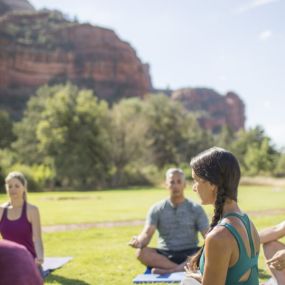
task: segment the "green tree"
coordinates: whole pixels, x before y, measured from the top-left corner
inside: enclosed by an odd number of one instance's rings
[[[99,186],[104,185],[109,174],[110,163],[109,156],[109,134],[108,130],[109,126],[109,114],[107,104],[103,101],[98,101],[91,91],[87,90],[80,90],[74,85],[69,84],[50,87],[46,86],[40,89],[35,97],[29,103],[23,119],[17,126],[17,129],[23,128],[27,130],[33,137],[19,136],[15,145],[22,159],[27,159],[28,163],[40,162],[43,164],[49,164],[55,169],[56,177],[63,185],[78,186]],[[32,158],[28,159],[23,149],[33,149],[35,153]]]
[[[274,168],[274,164],[275,160],[273,154],[271,153],[270,140],[269,138],[265,137],[261,142],[259,146],[256,142],[248,146],[245,156],[244,160],[247,171],[246,175],[261,175],[272,174]]]
[[[274,175],[278,177],[284,177],[285,175],[285,153],[282,153],[281,151],[279,158],[278,156],[277,161],[274,171]]]
[[[5,148],[10,147],[11,144],[15,138],[14,134],[13,133],[13,123],[8,113],[9,112],[3,111],[5,110],[0,110],[0,148]]]
[[[36,95],[31,97],[27,103],[27,106],[22,118],[22,120],[14,125],[14,133],[17,139],[12,145],[14,152],[17,153],[19,163],[31,165],[34,164],[39,164],[43,163],[47,159],[44,155],[40,150],[39,145],[39,140],[37,137],[37,129],[38,123],[44,119],[44,111],[46,107],[46,103],[49,98],[54,96],[62,86],[54,86],[50,87],[46,85],[37,90]]]
[[[148,143],[146,137],[146,133],[148,128],[144,115],[145,105],[143,101],[137,98],[132,98],[128,99],[124,99],[114,105],[111,111],[112,116],[111,143],[112,146],[111,151],[111,159],[114,167],[113,174],[113,185],[117,185],[131,183],[132,177],[130,177],[130,171],[138,173],[142,176],[141,170],[146,164],[150,163],[150,151],[148,147]]]
[[[195,117],[190,114],[180,103],[171,99],[164,95],[152,95],[147,101],[147,106],[146,113],[148,126],[147,137],[150,141],[149,146],[151,147],[152,151],[153,162],[160,168],[170,164],[177,165],[184,162],[188,162],[192,156],[211,145],[212,139],[206,131],[201,130]]]
[[[215,137],[215,145],[226,149],[231,150],[232,146],[232,144],[235,140],[236,139],[234,131],[227,125],[224,125],[221,129],[221,130]]]
[[[237,138],[231,145],[233,151],[237,156],[241,165],[242,172],[246,175],[250,175],[269,174],[273,172],[274,166],[276,162],[276,158],[278,153],[274,146],[271,142],[271,139],[265,134],[264,130],[261,126],[257,126],[248,130],[244,130],[240,131],[236,134]]]

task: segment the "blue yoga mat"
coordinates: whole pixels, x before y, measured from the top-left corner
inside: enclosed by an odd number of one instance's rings
[[[48,276],[51,272],[61,267],[71,260],[73,258],[71,257],[45,257],[44,262],[42,266],[43,272],[43,277],[44,277]]]
[[[133,283],[137,284],[144,283],[180,283],[185,276],[185,272],[175,272],[177,273],[165,274],[160,275],[158,274],[140,274],[136,276],[133,280]]]

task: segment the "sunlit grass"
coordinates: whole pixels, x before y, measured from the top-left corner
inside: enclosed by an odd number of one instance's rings
[[[135,259],[135,251],[126,245],[131,237],[140,232],[142,226],[126,226],[128,227],[97,228],[65,232],[43,233],[46,256],[73,256],[73,260],[62,268],[56,271],[48,277],[45,284],[100,285],[110,284],[123,285],[131,284],[134,277],[144,271],[144,267]],[[149,207],[155,202],[167,196],[167,190],[161,189],[136,189],[83,192],[65,192],[29,193],[29,200],[40,208],[43,225],[71,224],[103,222],[101,221],[143,220]],[[239,202],[242,209],[249,213],[257,228],[260,229],[281,222],[284,218],[284,214],[285,188],[267,187],[251,187],[240,187]],[[262,280],[269,278],[265,271],[263,252],[261,252],[259,263]],[[197,196],[188,188],[186,195],[198,202]],[[204,207],[208,215],[212,216],[212,207]],[[0,198],[1,203],[6,200],[6,196],[1,193]],[[155,245],[155,238],[151,243]],[[281,209],[278,213],[277,209]]]

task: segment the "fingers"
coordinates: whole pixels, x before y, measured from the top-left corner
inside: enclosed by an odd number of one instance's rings
[[[280,271],[284,269],[285,268],[285,264],[280,261],[277,260],[272,262],[267,262],[267,263],[271,269],[274,269]]]
[[[266,261],[267,264],[272,263],[279,261],[279,256],[273,256],[272,258]]]
[[[131,240],[129,241],[128,245],[133,246],[131,247],[138,248],[140,244],[140,243],[137,237],[138,236],[133,236]]]

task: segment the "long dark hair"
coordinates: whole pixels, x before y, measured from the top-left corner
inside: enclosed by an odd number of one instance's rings
[[[199,154],[190,161],[190,166],[193,170],[197,176],[217,186],[217,195],[214,207],[214,212],[208,233],[216,226],[222,217],[223,212],[223,208],[226,198],[233,199],[231,200],[237,201],[238,186],[240,178],[240,169],[238,161],[234,155],[230,152],[221,148],[215,147],[209,148],[211,149],[206,150]],[[193,270],[199,269],[199,264],[203,249],[204,245],[201,250],[193,257],[191,259],[191,266]]]

